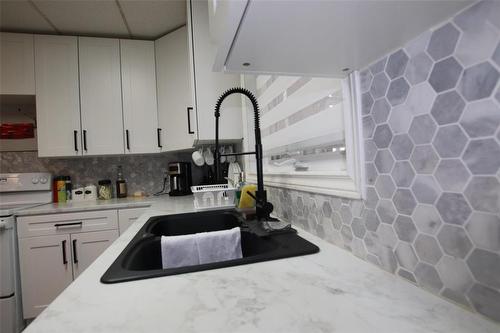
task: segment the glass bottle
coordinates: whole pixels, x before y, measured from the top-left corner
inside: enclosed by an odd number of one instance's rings
[[[117,198],[123,198],[127,197],[127,186],[126,181],[123,176],[122,167],[123,166],[118,166],[118,173],[116,182],[116,186]]]

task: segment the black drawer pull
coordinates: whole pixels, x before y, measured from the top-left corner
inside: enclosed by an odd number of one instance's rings
[[[77,253],[77,249],[76,244],[77,240],[75,238],[72,242],[73,250],[73,261],[75,264],[78,263]]]
[[[188,125],[188,134],[194,134],[195,132],[191,130],[191,126],[190,111],[194,110],[193,109],[193,107],[187,107],[187,111]]]
[[[161,128],[157,128],[157,133],[158,147],[161,148],[162,148],[161,141],[161,130],[162,130]]]
[[[126,144],[127,150],[130,150],[129,134],[129,131],[127,128],[126,133]]]
[[[75,226],[80,226],[80,227],[82,226],[82,222],[72,222],[70,223],[58,223],[54,224],[54,227],[58,228],[58,227]]]
[[[78,131],[76,130],[74,130],[74,149],[77,153],[78,151],[77,136]]]
[[[68,262],[67,260],[66,249],[66,240],[63,240],[62,243],[62,251],[63,259],[63,263],[65,266]]]
[[[86,132],[88,131],[84,130],[83,131],[83,146],[85,147],[83,147],[86,152],[87,150],[87,145]]]

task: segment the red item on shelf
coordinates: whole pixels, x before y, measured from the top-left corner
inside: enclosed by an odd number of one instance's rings
[[[22,139],[33,138],[35,137],[34,130],[34,123],[4,123],[0,125],[0,139]]]

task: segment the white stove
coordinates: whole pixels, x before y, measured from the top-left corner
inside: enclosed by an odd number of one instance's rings
[[[40,205],[46,204],[52,202],[52,176],[48,173],[12,173],[8,174],[0,174],[0,333],[16,333],[21,331],[24,327],[22,311],[17,241],[17,236],[15,218],[17,213],[23,209],[29,208]]]

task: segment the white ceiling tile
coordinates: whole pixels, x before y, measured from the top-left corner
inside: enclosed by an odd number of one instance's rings
[[[0,28],[2,31],[25,32],[51,33],[55,33],[55,31],[50,25],[36,10],[28,1],[20,0],[14,0],[10,1],[2,0],[0,3]]]
[[[185,24],[186,22],[186,0],[118,0],[121,6],[133,36],[136,38],[157,38]]]
[[[92,1],[88,0],[75,0],[71,1],[53,0],[34,0],[34,3],[63,34],[94,35],[102,36],[125,37],[130,37],[127,30],[115,1],[109,0]]]

